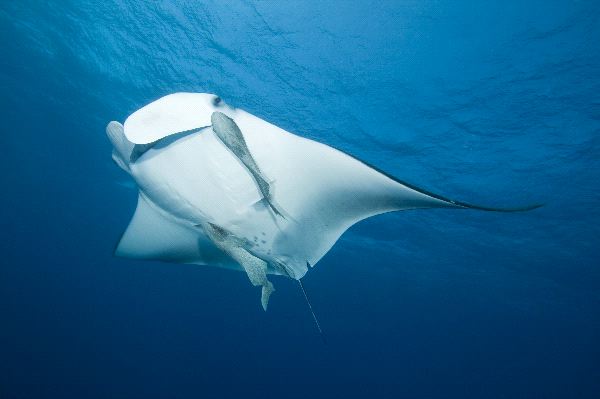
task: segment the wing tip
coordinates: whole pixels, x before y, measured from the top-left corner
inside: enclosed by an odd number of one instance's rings
[[[409,183],[405,181],[401,180],[377,167],[346,152],[338,149],[341,152],[370,168],[378,172],[392,180],[408,188],[437,200],[444,202],[450,207],[479,210],[483,211],[511,213],[514,212],[524,212],[533,210],[543,206],[546,204],[535,204],[519,207],[505,208],[481,206],[460,201],[456,201]]]
[[[494,207],[489,207],[476,205],[463,202],[451,201],[455,205],[456,205],[465,209],[471,209],[484,211],[495,212],[513,213],[520,212],[525,212],[540,208],[546,204],[535,204],[519,207],[504,208]]]

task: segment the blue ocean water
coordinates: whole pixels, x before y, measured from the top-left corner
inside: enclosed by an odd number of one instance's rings
[[[556,398],[600,398],[600,4],[596,1],[386,1],[218,2],[69,1],[45,2],[5,0],[0,4],[1,208],[0,317],[0,398]],[[135,209],[136,193],[124,183],[128,177],[113,164],[104,130],[109,120],[124,120],[130,113],[161,96],[178,91],[217,93],[230,103],[290,131],[342,149],[402,179],[451,198],[493,206],[509,206],[541,202],[545,207],[528,213],[506,214],[471,211],[421,210],[382,215],[354,226],[303,280],[327,336],[327,345],[321,342],[296,283],[280,278],[267,313],[259,307],[256,290],[242,273],[210,268],[113,258],[112,250]]]

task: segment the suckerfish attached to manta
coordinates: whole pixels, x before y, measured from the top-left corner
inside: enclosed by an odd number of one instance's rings
[[[223,113],[217,111],[212,113],[211,117],[212,129],[217,136],[229,150],[233,152],[236,156],[243,164],[255,180],[259,190],[263,196],[264,200],[275,214],[284,218],[284,216],[277,208],[274,204],[271,192],[271,187],[267,178],[262,173],[250,152],[244,139],[242,132],[234,121]]]

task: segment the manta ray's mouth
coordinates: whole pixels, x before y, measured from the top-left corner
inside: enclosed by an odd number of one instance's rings
[[[179,140],[190,135],[200,132],[207,128],[211,128],[213,125],[204,126],[183,131],[170,135],[156,141],[146,144],[135,144],[130,155],[130,162],[133,163],[143,156],[145,153],[151,149],[162,149]]]

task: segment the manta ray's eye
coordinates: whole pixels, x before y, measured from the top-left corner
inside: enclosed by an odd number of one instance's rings
[[[214,98],[213,101],[212,100],[214,106],[219,106],[221,104],[222,100],[221,98],[217,96],[217,97]]]

